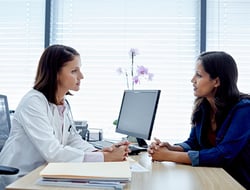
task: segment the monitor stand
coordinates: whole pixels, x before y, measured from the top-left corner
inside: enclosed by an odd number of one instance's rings
[[[137,142],[139,147],[148,148],[148,146],[145,140],[141,138],[136,138]]]
[[[129,149],[130,149],[129,155],[136,155],[143,151],[147,151],[148,146],[145,140],[143,139],[130,136],[127,136],[127,140],[133,144],[131,145],[129,145]],[[134,144],[136,145],[133,145]]]
[[[142,148],[147,148],[148,146],[145,140],[141,138],[131,137],[133,136],[127,136],[127,140],[132,143],[134,143],[138,146]]]

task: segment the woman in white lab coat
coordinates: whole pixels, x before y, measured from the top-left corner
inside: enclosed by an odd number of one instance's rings
[[[53,45],[45,49],[40,59],[33,89],[28,92],[22,99],[17,108],[13,117],[10,134],[0,154],[0,164],[19,168],[20,172],[14,176],[0,176],[0,189],[5,186],[17,179],[18,176],[24,175],[41,165],[50,162],[66,162],[111,161],[120,161],[125,160],[128,153],[128,142],[121,143],[119,147],[113,146],[100,151],[96,150],[92,145],[82,139],[82,138],[76,131],[69,105],[65,98],[66,95],[70,95],[70,90],[74,91],[78,91],[80,86],[80,81],[84,78],[80,70],[81,64],[80,54],[74,49],[70,47],[62,45]]]

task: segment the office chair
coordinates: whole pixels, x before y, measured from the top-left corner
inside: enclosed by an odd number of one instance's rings
[[[4,144],[8,137],[10,130],[11,125],[9,108],[8,105],[7,96],[3,95],[0,95],[0,152]],[[6,166],[0,165],[0,175],[13,175],[18,173],[19,171],[19,169],[17,168]]]

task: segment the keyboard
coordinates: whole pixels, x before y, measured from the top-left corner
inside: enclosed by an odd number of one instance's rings
[[[113,145],[115,143],[110,141],[104,140],[100,140],[102,141],[93,141],[88,143],[92,144],[95,148],[99,149],[103,149],[105,147],[109,147]],[[129,155],[135,155],[143,151],[147,151],[147,148],[145,147],[141,147],[131,144],[130,146],[129,144],[129,148],[131,152],[130,151]]]
[[[93,145],[95,148],[99,149],[103,149],[105,147],[109,147],[113,145],[114,143],[110,141],[104,140],[100,140],[102,141],[90,141],[89,143]]]

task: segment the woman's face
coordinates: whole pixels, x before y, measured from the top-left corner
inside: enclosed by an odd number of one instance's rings
[[[193,83],[194,91],[194,95],[198,97],[213,98],[215,95],[216,90],[219,85],[220,85],[219,78],[211,79],[209,74],[206,72],[205,71],[202,65],[201,60],[198,60],[196,66],[195,74],[192,79],[191,82]]]
[[[83,75],[80,70],[81,64],[80,56],[75,56],[75,58],[71,61],[65,63],[65,64],[58,73],[57,75],[58,91],[58,92],[66,94],[69,90],[78,91],[80,88],[80,82],[82,78],[83,80]]]

